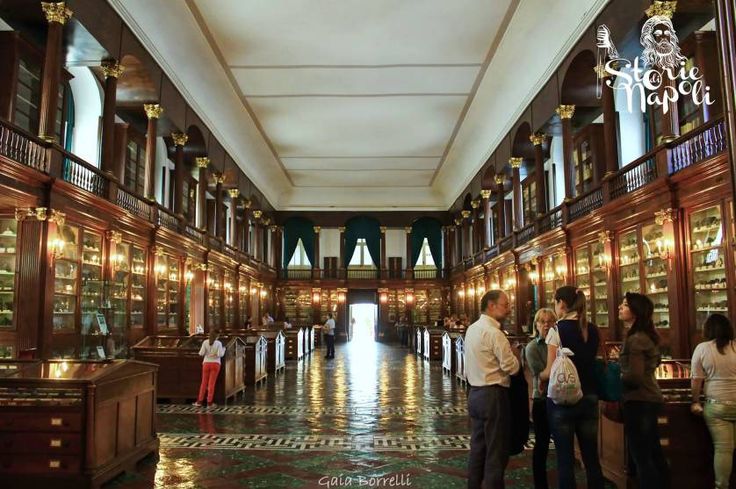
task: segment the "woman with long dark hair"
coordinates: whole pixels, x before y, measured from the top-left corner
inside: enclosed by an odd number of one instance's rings
[[[714,444],[714,469],[717,489],[728,488],[731,474],[734,444],[736,437],[736,345],[734,341],[734,331],[727,317],[720,314],[711,314],[704,324],[704,337],[706,341],[696,346],[692,359],[692,371],[691,390],[692,400],[691,411],[696,414],[703,414]],[[704,386],[705,404],[704,410],[699,398]]]
[[[557,289],[554,297],[556,314],[559,319],[555,328],[549,331],[546,341],[548,351],[546,368],[540,375],[540,379],[544,382],[548,381],[559,348],[567,348],[573,352],[571,359],[577,370],[582,390],[583,396],[575,405],[557,405],[548,398],[547,403],[550,426],[556,449],[559,489],[574,489],[576,485],[574,472],[575,460],[574,453],[575,437],[577,439],[585,468],[588,489],[603,489],[604,481],[598,455],[598,402],[595,372],[595,362],[600,340],[598,329],[594,324],[588,322],[586,310],[586,295],[574,286],[564,286]]]
[[[628,330],[620,356],[623,402],[624,427],[628,451],[634,463],[639,487],[657,489],[668,487],[669,468],[661,447],[657,420],[663,406],[663,398],[655,377],[655,371],[660,362],[659,337],[652,319],[654,308],[652,301],[644,295],[636,293],[627,293],[618,309],[618,316]]]

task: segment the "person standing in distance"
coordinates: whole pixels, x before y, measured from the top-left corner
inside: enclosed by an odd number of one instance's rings
[[[328,359],[334,359],[335,349],[334,350],[335,336],[335,323],[332,312],[328,313],[328,318],[324,325],[323,329],[325,337],[325,341],[327,346],[327,352],[325,358]]]
[[[518,372],[520,365],[517,351],[512,348],[499,323],[510,314],[509,297],[502,290],[491,290],[482,296],[480,318],[468,327],[465,338],[466,372],[470,390],[468,398],[468,410],[471,420],[472,430],[468,468],[468,489],[504,489],[504,474],[509,458],[512,425],[509,395],[510,376]]]

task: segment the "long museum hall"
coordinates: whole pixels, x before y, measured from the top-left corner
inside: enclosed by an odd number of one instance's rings
[[[0,486],[4,488],[339,488],[343,487],[669,489],[736,488],[733,472],[736,425],[736,185],[736,0],[48,0],[0,0]]]

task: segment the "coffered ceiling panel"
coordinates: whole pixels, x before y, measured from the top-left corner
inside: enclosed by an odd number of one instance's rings
[[[369,168],[373,170],[431,170],[437,167],[440,157],[383,157],[379,158],[371,157],[344,157],[340,158],[332,157],[283,157],[282,160],[287,170],[320,170],[324,169],[337,170],[351,170],[357,168]]]
[[[349,171],[337,170],[291,170],[290,174],[294,183],[298,187],[330,187],[334,186],[358,188],[377,187],[393,187],[397,186],[408,187],[420,187],[427,186],[433,175],[433,170],[388,170],[376,171],[369,169],[367,170],[353,170]]]

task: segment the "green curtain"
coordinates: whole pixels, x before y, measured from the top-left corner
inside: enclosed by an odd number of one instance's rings
[[[431,253],[436,265],[438,269],[443,269],[442,238],[441,223],[436,219],[428,217],[424,217],[415,221],[412,226],[411,245],[411,267],[415,266],[419,257],[424,238],[427,238]]]
[[[289,262],[297,247],[299,239],[302,240],[305,250],[306,255],[313,267],[317,264],[314,263],[314,243],[315,235],[313,222],[305,218],[296,216],[287,219],[284,224],[284,232],[283,269],[287,269]]]
[[[358,216],[348,220],[345,224],[345,267],[348,267],[356,247],[358,238],[365,238],[368,251],[376,267],[380,268],[380,224],[376,219],[365,216]]]

